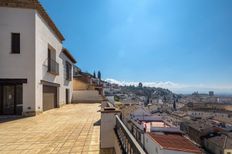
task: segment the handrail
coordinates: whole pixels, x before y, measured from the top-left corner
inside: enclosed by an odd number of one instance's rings
[[[125,153],[130,154],[146,154],[146,153],[131,133],[123,123],[120,118],[119,118],[117,114],[116,117],[116,126],[115,130],[119,139],[120,142],[123,149],[124,152],[125,150]]]
[[[48,72],[55,74],[59,74],[59,62],[58,64],[55,60],[51,59],[48,59]]]

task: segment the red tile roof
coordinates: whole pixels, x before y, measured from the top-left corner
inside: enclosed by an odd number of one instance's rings
[[[187,139],[180,135],[176,134],[161,134],[149,133],[149,134],[159,145],[165,149],[177,151],[181,151],[195,153],[201,153],[200,149],[197,147]]]
[[[67,50],[69,49],[63,48],[62,52],[75,64],[77,63],[77,62],[70,52]]]

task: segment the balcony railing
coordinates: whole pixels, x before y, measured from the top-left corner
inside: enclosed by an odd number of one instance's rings
[[[66,62],[66,80],[71,81],[72,79],[72,65],[68,62]]]
[[[49,72],[53,74],[58,75],[59,73],[59,62],[58,64],[55,60],[51,59],[48,59],[48,72]]]
[[[122,151],[123,154],[146,154],[146,153],[139,144],[127,128],[116,114],[116,124],[115,131],[120,143]]]

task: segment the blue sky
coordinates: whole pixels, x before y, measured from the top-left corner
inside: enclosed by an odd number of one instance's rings
[[[69,49],[78,61],[78,65],[83,71],[87,71],[91,73],[95,70],[101,70],[104,79],[113,79],[113,81],[128,83],[146,82],[148,84],[158,85],[180,92],[197,90],[204,92],[212,89],[219,92],[223,92],[232,93],[232,0],[67,0],[40,0],[40,1],[65,37],[64,46]]]

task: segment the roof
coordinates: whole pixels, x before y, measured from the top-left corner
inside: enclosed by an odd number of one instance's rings
[[[218,135],[208,138],[208,142],[209,141],[220,147],[224,149],[232,149],[232,139],[231,134],[218,134]]]
[[[70,52],[65,48],[63,48],[62,51],[74,64],[77,63],[77,62]]]
[[[41,16],[47,23],[56,35],[60,41],[64,41],[64,37],[58,29],[55,24],[49,16],[45,9],[43,7],[38,0],[1,0],[0,2],[0,6],[3,7],[8,7],[19,8],[34,9],[38,11],[38,12]]]
[[[222,128],[219,124],[214,121],[210,119],[200,119],[195,121],[190,120],[192,121],[187,121],[189,127],[193,128],[194,129],[203,133],[212,132],[219,132],[224,130],[224,128]]]
[[[232,111],[227,110],[223,109],[219,109],[205,108],[193,108],[192,111],[199,112],[210,112],[218,114],[228,114],[232,115]]]
[[[134,112],[134,111],[140,107],[141,106],[135,105],[131,105],[133,106],[127,106],[123,108],[122,108],[121,112],[122,110],[122,115],[125,117],[131,116],[129,115]]]
[[[195,153],[201,153],[200,149],[197,147],[187,139],[180,135],[176,134],[163,134],[149,133],[149,134],[152,138],[156,142],[163,148],[169,150],[179,151]]]

